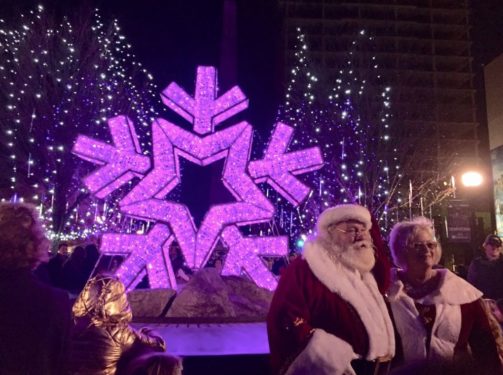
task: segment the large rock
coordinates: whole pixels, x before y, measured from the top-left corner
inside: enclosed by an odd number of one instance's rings
[[[170,300],[176,295],[176,291],[169,289],[137,289],[139,290],[134,290],[128,293],[128,299],[135,319],[142,317],[161,317]]]
[[[236,276],[220,276],[215,268],[205,268],[196,273],[178,294],[166,315],[168,317],[214,318],[226,318],[265,319],[273,293],[261,288],[248,279]]]
[[[265,319],[270,305],[273,293],[266,289],[258,287],[255,283],[246,278],[237,276],[223,276],[223,280],[227,287],[229,299],[233,305],[237,316],[242,317],[260,317]]]

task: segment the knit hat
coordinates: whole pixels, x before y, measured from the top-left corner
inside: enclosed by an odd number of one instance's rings
[[[492,234],[491,234],[487,236],[484,242],[484,246],[488,244],[493,246],[498,247],[502,246],[502,241],[500,237],[496,235]]]
[[[319,236],[326,237],[328,233],[327,229],[329,225],[349,221],[356,221],[364,224],[367,229],[371,229],[372,225],[370,212],[364,207],[356,204],[342,204],[332,207],[331,207],[322,212],[317,221],[317,232]]]

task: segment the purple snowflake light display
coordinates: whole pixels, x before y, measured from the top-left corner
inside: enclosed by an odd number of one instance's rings
[[[146,273],[152,288],[168,287],[176,288],[176,283],[168,252],[171,242],[177,241],[190,267],[197,269],[205,265],[218,241],[222,240],[229,250],[222,274],[246,274],[260,287],[275,289],[276,281],[260,257],[285,255],[289,246],[285,236],[247,237],[241,234],[239,226],[268,222],[274,217],[275,209],[256,183],[267,182],[293,205],[297,207],[307,196],[311,190],[294,176],[321,168],[323,163],[320,151],[316,147],[287,153],[294,129],[282,123],[277,124],[263,159],[250,161],[253,130],[250,124],[244,121],[216,132],[214,127],[248,107],[248,100],[237,86],[217,98],[217,75],[214,67],[198,67],[194,98],[173,82],[162,93],[163,102],[181,116],[193,124],[193,133],[163,119],[156,119],[152,125],[153,143],[153,161],[142,154],[132,122],[122,115],[108,120],[114,146],[83,136],[78,137],[73,149],[75,155],[102,166],[84,179],[85,187],[102,199],[137,176],[142,180],[120,201],[120,210],[129,216],[156,223],[146,234],[104,234],[101,249],[102,253],[110,255],[122,254],[127,257],[116,272],[129,289],[134,288]],[[179,163],[180,155],[201,167],[220,159],[225,159],[222,181],[235,198],[235,202],[211,206],[197,230],[187,205],[165,198],[182,179]]]

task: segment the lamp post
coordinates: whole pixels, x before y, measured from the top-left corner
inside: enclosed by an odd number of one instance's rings
[[[481,193],[485,180],[481,172],[474,170],[467,170],[451,177],[451,184],[453,188],[453,192],[452,197],[448,199],[447,204],[446,228],[447,241],[446,252],[450,253],[450,257],[449,261],[455,264],[468,264],[473,256],[473,251],[479,244],[484,235],[483,215],[477,218],[476,211],[480,210],[480,200],[485,195]]]
[[[475,170],[469,170],[451,177],[451,183],[453,191],[452,197],[448,201],[447,230],[447,237],[451,242],[465,243],[472,242],[475,228],[473,226],[475,216],[473,210],[474,206],[472,200],[476,197],[472,194],[480,192],[480,187],[483,185],[484,179],[481,173]],[[458,180],[461,184],[455,184]]]

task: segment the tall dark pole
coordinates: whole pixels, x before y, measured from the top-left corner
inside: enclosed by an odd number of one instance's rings
[[[232,86],[237,84],[237,6],[235,0],[225,0],[223,5],[222,30],[222,34],[220,44],[220,49],[219,84],[222,90],[226,90]]]

